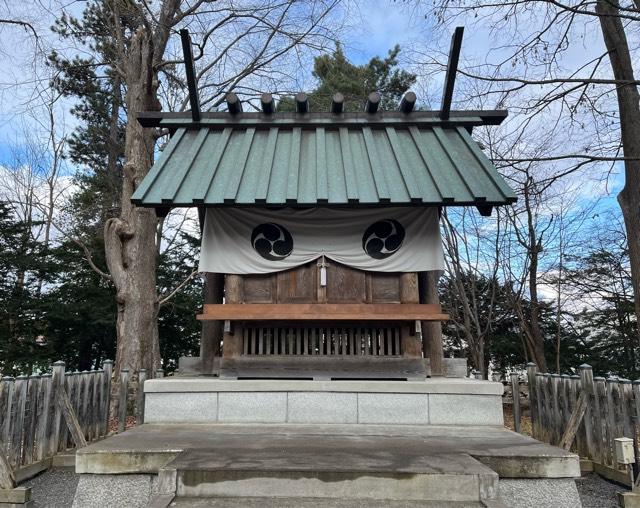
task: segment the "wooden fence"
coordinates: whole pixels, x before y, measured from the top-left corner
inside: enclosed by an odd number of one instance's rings
[[[530,363],[527,367],[527,382],[529,386],[530,408],[533,438],[574,451],[582,458],[591,460],[596,464],[616,469],[618,466],[615,454],[615,438],[625,437],[633,439],[638,462],[638,447],[637,434],[640,415],[640,381],[631,381],[626,379],[593,377],[592,368],[588,365],[579,366],[579,375],[540,374],[535,364]],[[514,422],[516,431],[520,431],[521,415],[519,399],[519,383],[517,375],[513,374],[511,378],[514,403]]]
[[[131,382],[129,371],[123,370],[120,375],[120,387],[118,396],[111,400],[113,361],[104,361],[102,369],[82,372],[65,372],[65,362],[54,362],[51,374],[11,377],[3,377],[0,381],[0,450],[5,451],[0,456],[7,461],[0,461],[0,488],[12,488],[8,485],[15,482],[15,473],[36,463],[44,463],[57,453],[73,448],[78,448],[104,437],[116,429],[111,428],[116,422],[110,420],[110,412],[117,415],[117,432],[124,431],[128,416],[134,416],[136,424],[143,423],[145,370],[141,370],[135,383]],[[163,370],[158,370],[156,377],[164,375]],[[3,467],[9,470],[9,474],[2,474]]]

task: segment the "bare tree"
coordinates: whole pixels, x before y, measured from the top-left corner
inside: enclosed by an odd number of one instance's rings
[[[462,22],[484,31],[491,40],[489,53],[475,59],[468,59],[462,67],[459,94],[460,103],[509,108],[515,115],[492,137],[497,146],[490,147],[496,163],[508,177],[532,166],[530,180],[516,178],[520,195],[525,202],[521,224],[529,230],[519,238],[522,249],[528,253],[529,273],[523,284],[533,308],[531,316],[523,315],[524,334],[531,346],[539,342],[539,324],[535,318],[538,296],[539,266],[536,253],[543,245],[538,236],[545,231],[541,220],[537,228],[529,219],[532,215],[526,204],[532,197],[536,199],[553,190],[557,182],[570,176],[581,179],[607,178],[617,166],[624,165],[625,185],[618,197],[626,228],[630,254],[637,316],[640,316],[640,155],[637,141],[640,127],[638,84],[633,72],[633,61],[637,45],[634,23],[640,20],[638,2],[614,0],[578,0],[571,2],[552,0],[515,0],[508,2],[494,2],[482,0],[442,1],[431,4],[419,1],[413,3],[429,13],[443,26]],[[420,62],[432,72],[441,71],[444,59],[423,55]],[[542,350],[531,348],[533,360],[542,363]]]
[[[447,310],[457,333],[461,335],[468,347],[473,367],[480,371],[486,380],[488,374],[489,358],[488,349],[492,331],[496,321],[500,319],[502,311],[497,304],[497,294],[500,283],[497,276],[500,264],[500,244],[503,240],[503,235],[500,229],[501,220],[479,222],[474,210],[464,209],[459,212],[451,211],[443,215],[445,261],[450,283],[448,289],[451,294],[446,298],[452,302]]]
[[[332,33],[326,22],[337,1],[299,1],[287,0],[237,4],[231,2],[164,0],[154,5],[143,0],[125,2],[113,0],[112,29],[117,41],[116,61],[110,63],[121,78],[124,89],[123,103],[128,117],[125,144],[125,161],[120,216],[107,221],[105,228],[106,257],[110,275],[116,287],[118,309],[116,370],[127,368],[137,371],[142,367],[153,373],[159,366],[157,315],[161,301],[156,288],[157,218],[153,209],[135,207],[129,199],[152,165],[157,133],[140,127],[135,116],[141,111],[157,111],[161,109],[161,75],[169,81],[181,80],[173,71],[180,60],[170,56],[170,39],[177,26],[189,24],[199,41],[198,67],[203,106],[216,107],[223,102],[224,92],[232,90],[251,93],[271,76],[282,74],[276,63],[304,46],[320,47],[329,41]]]

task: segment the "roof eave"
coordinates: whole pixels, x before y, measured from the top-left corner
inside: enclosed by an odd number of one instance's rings
[[[260,127],[264,128],[275,127],[311,127],[326,126],[330,128],[345,126],[391,126],[412,125],[439,126],[443,127],[458,126],[471,127],[485,125],[499,125],[505,120],[508,114],[507,110],[470,110],[466,111],[451,111],[448,119],[441,119],[441,111],[415,111],[407,114],[397,111],[382,111],[372,114],[364,112],[352,113],[285,113],[267,114],[259,112],[241,113],[233,115],[227,112],[202,112],[200,121],[194,121],[189,112],[142,112],[137,115],[137,120],[143,127],[150,128],[162,127],[170,129],[185,128],[190,129],[209,128]]]

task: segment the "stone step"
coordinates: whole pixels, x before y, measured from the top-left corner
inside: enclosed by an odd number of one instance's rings
[[[206,498],[177,498],[167,506],[174,508],[183,508],[187,507],[196,508],[314,508],[486,508],[486,505],[480,502],[408,501],[386,500],[355,500],[307,498],[295,498],[239,497]]]
[[[195,497],[206,498],[219,497],[252,498],[256,497],[315,498],[364,502],[375,500],[414,501],[436,501],[475,502],[496,497],[498,474],[466,454],[441,454],[426,456],[407,450],[394,458],[381,451],[345,451],[314,445],[302,446],[298,442],[294,452],[281,447],[247,450],[203,449],[185,451],[159,471],[161,493],[174,493],[178,497]]]

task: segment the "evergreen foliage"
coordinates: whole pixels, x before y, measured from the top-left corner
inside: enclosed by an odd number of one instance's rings
[[[332,54],[326,54],[315,58],[314,63],[313,75],[318,81],[318,85],[309,95],[309,109],[314,112],[329,111],[334,93],[339,92],[343,94],[345,99],[344,111],[356,112],[363,111],[368,95],[375,90],[381,94],[381,109],[396,110],[402,96],[416,81],[416,75],[400,68],[398,58],[400,51],[399,44],[389,51],[387,58],[375,57],[365,64],[359,65],[351,63],[346,57],[341,45],[337,43],[336,48]],[[295,111],[295,102],[289,97],[282,99],[278,105],[278,111]]]

